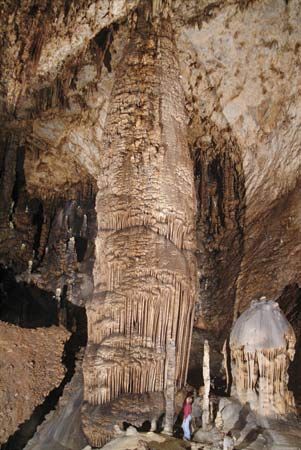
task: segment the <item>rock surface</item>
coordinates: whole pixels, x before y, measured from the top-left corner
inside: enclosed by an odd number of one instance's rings
[[[162,435],[157,434],[152,432],[146,433],[137,433],[132,436],[128,436],[118,437],[105,445],[101,449],[108,450],[135,450],[162,449],[162,450],[171,448],[174,450],[179,450],[189,448],[189,443]]]
[[[81,407],[83,399],[83,386],[81,360],[77,364],[77,369],[70,383],[66,386],[57,406],[55,410],[49,413],[42,424],[38,428],[33,438],[29,441],[24,450],[81,450],[83,446],[87,443],[82,430],[81,421]]]
[[[0,444],[4,443],[17,429],[20,424],[29,419],[35,407],[42,403],[49,393],[60,384],[65,374],[65,368],[61,361],[65,343],[70,334],[61,328],[53,327],[46,329],[23,329],[0,321],[0,420],[1,424],[0,435]]]

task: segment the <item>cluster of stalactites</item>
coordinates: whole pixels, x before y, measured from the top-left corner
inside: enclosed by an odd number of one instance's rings
[[[288,369],[290,361],[294,358],[295,335],[292,328],[276,303],[264,301],[262,302],[254,302],[248,310],[243,313],[234,326],[230,336],[231,362],[233,380],[232,393],[238,397],[242,403],[249,401],[251,406],[262,414],[269,415],[276,412],[283,414],[291,410],[294,405],[293,395],[288,391]],[[270,345],[274,343],[274,348]]]
[[[264,415],[270,415],[276,413],[284,414],[290,411],[294,408],[294,399],[292,394],[288,389],[288,377],[287,373],[289,364],[289,360],[285,349],[281,349],[261,350],[254,353],[246,352],[242,349],[231,351],[232,361],[232,370],[234,389],[232,390],[242,403],[249,402],[252,408]]]
[[[235,366],[236,382],[237,390],[244,391],[256,389],[260,378],[266,378],[273,387],[273,392],[280,392],[283,386],[283,382],[286,382],[286,377],[288,366],[288,359],[286,353],[286,349],[279,349],[263,350],[252,352],[247,352],[242,349],[232,350],[232,359]]]
[[[172,4],[172,0],[152,0],[152,15],[153,17],[157,17],[158,15],[163,14],[163,17],[166,17],[169,12],[170,12]]]
[[[159,387],[162,386],[165,362],[165,352],[156,350],[156,354],[148,349],[144,349],[140,352],[131,351],[131,357],[125,360],[121,353],[119,362],[116,357],[116,350],[111,360],[108,360],[108,355],[104,354],[102,359],[103,365],[101,373],[97,367],[92,367],[87,376],[85,388],[85,398],[93,405],[99,405],[110,402],[121,394],[133,392],[138,393],[160,391]],[[143,365],[139,360],[139,356],[143,358]]]
[[[88,321],[88,329],[91,363],[87,359],[90,369],[86,376],[86,384],[85,399],[92,404],[100,404],[108,402],[124,393],[135,392],[139,393],[157,391],[161,391],[166,388],[165,361],[166,342],[171,339],[177,343],[175,378],[178,386],[182,386],[186,379],[189,353],[185,352],[191,337],[191,324],[193,320],[194,302],[194,294],[192,289],[172,273],[155,273],[150,268],[148,273],[144,272],[144,277],[151,276],[160,281],[161,287],[151,294],[146,287],[144,292],[137,293],[133,290],[131,298],[124,293],[109,292],[98,294],[98,299],[103,307],[98,309],[97,304],[87,309]],[[95,345],[95,351],[91,348]]]

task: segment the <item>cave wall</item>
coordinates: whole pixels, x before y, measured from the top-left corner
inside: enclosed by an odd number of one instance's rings
[[[300,283],[300,171],[300,62],[300,4],[295,1],[256,1],[243,5],[232,4],[214,5],[207,18],[201,15],[190,23],[187,21],[178,38],[182,79],[190,118],[189,133],[190,146],[195,155],[196,183],[198,192],[203,171],[209,182],[205,188],[205,209],[198,209],[198,251],[200,290],[190,364],[190,380],[201,381],[202,347],[205,338],[210,340],[212,356],[212,376],[221,376],[222,345],[231,323],[254,299],[264,295],[277,301],[288,284]],[[222,194],[215,195],[216,206],[210,219],[208,206],[212,203],[213,192],[219,184],[219,175],[210,182],[205,168],[213,158],[216,154],[219,162],[228,159],[228,181],[232,179],[236,185],[234,197],[226,186]],[[226,227],[221,227],[221,217],[226,217]],[[212,233],[214,226],[219,232]]]
[[[300,201],[297,197],[300,177],[300,97],[299,93],[300,79],[300,28],[297,24],[300,20],[300,3],[296,1],[273,1],[253,2],[246,8],[239,8],[235,5],[225,5],[224,10],[199,28],[186,27],[180,39],[183,46],[190,45],[190,51],[182,56],[185,73],[190,74],[189,83],[185,82],[187,97],[190,101],[191,114],[206,122],[210,120],[222,135],[229,127],[231,136],[238,146],[238,153],[242,166],[237,170],[244,180],[245,194],[242,259],[236,289],[235,314],[241,312],[253,298],[263,295],[276,299],[287,284],[300,281]],[[196,127],[192,122],[192,133],[197,134]],[[223,275],[228,278],[228,270]]]

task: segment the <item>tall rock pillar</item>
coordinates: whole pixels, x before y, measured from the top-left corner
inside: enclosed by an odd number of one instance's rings
[[[195,198],[193,168],[186,137],[186,122],[183,92],[180,84],[177,51],[170,22],[166,19],[157,20],[155,24],[147,19],[146,11],[138,10],[138,19],[117,72],[105,128],[103,144],[101,150],[101,168],[98,179],[98,192],[96,206],[98,222],[98,232],[96,242],[96,260],[94,270],[94,297],[87,307],[88,325],[88,343],[84,361],[84,400],[93,405],[106,404],[124,394],[163,391],[166,387],[166,345],[171,338],[176,344],[176,357],[175,380],[178,387],[182,386],[186,380],[196,292],[195,236]]]

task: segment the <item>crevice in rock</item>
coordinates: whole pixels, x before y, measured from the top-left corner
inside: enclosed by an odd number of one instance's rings
[[[2,159],[0,183],[0,189],[1,193],[0,200],[0,214],[3,219],[4,224],[8,220],[11,213],[12,207],[12,196],[13,190],[15,183],[16,172],[17,156],[17,141],[12,134],[8,133],[2,140],[0,148],[1,148]]]
[[[20,193],[24,187],[25,185],[24,161],[25,159],[25,151],[24,147],[20,147],[17,152],[16,169],[15,180],[12,193],[12,197],[13,207],[11,211],[11,215],[10,220],[12,220],[13,213],[14,213],[17,206],[18,206],[18,202],[20,197]]]
[[[277,300],[281,308],[295,331],[296,339],[296,345],[295,347],[296,351],[294,359],[289,369],[289,389],[294,392],[295,399],[298,412],[301,413],[301,388],[300,384],[301,370],[301,289],[297,283],[293,283],[286,286],[283,290],[281,296]]]
[[[198,389],[204,384],[203,377],[203,357],[204,341],[207,340],[211,343],[210,348],[210,364],[211,386],[211,392],[218,395],[223,396],[228,395],[227,390],[226,392],[227,387],[225,374],[220,370],[223,364],[223,356],[220,350],[219,342],[211,331],[201,330],[197,328],[193,330],[188,374],[187,379],[187,384],[193,387],[193,388]]]
[[[33,218],[32,222],[35,227],[36,227],[36,231],[34,237],[33,249],[35,253],[35,255],[37,255],[40,247],[41,241],[41,235],[44,221],[44,217],[43,204],[42,202],[37,201],[38,203],[33,214]]]
[[[118,30],[118,24],[111,25],[113,26],[103,28],[94,38],[91,42],[91,49],[95,56],[96,60],[97,70],[98,76],[100,76],[103,63],[107,69],[110,74],[112,70],[111,63],[111,56],[110,47],[113,41],[114,32]]]
[[[196,324],[199,328],[217,330],[222,341],[233,319],[236,285],[243,254],[244,235],[243,231],[244,223],[245,195],[244,176],[239,147],[231,136],[211,128],[207,135],[196,140],[194,147],[196,188],[198,205],[197,213],[198,265],[200,272],[200,295],[196,310]]]
[[[86,238],[80,237],[75,237],[75,246],[77,257],[78,262],[82,262],[84,259],[88,244],[88,242]]]

